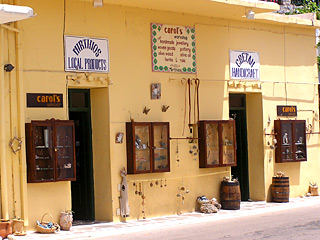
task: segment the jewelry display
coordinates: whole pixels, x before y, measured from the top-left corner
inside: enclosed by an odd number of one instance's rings
[[[199,162],[200,168],[216,167],[223,166],[236,166],[236,157],[235,150],[236,152],[235,139],[235,120],[209,120],[207,121],[200,121],[198,130],[199,140]]]
[[[26,124],[26,138],[28,142],[26,151],[27,153],[28,181],[29,183],[42,182],[47,182],[69,180],[76,180],[75,157],[75,143],[73,138],[75,129],[73,121],[65,120],[61,120],[49,119],[51,120],[37,121],[32,121]]]

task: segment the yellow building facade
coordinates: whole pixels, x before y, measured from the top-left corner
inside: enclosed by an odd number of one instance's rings
[[[91,220],[110,221],[125,221],[118,215],[121,179],[120,170],[127,165],[126,122],[169,122],[170,128],[170,168],[170,172],[131,174],[127,175],[130,212],[129,220],[191,212],[198,209],[196,198],[203,195],[219,199],[222,178],[232,174],[232,167],[199,168],[198,140],[189,142],[190,133],[188,126],[187,79],[199,79],[199,120],[229,120],[231,110],[229,98],[233,97],[245,99],[241,106],[246,110],[241,113],[245,117],[247,146],[245,171],[247,197],[255,201],[271,201],[270,186],[274,175],[280,170],[290,177],[290,198],[306,194],[310,182],[320,182],[319,139],[318,74],[316,60],[316,47],[315,30],[320,24],[315,20],[300,19],[268,13],[280,9],[276,3],[236,1],[163,1],[155,3],[148,1],[104,1],[104,7],[93,7],[92,1],[68,0],[7,1],[6,3],[22,5],[27,4],[37,14],[34,18],[1,26],[0,45],[2,50],[0,60],[3,65],[10,63],[16,67],[13,71],[7,72],[0,68],[1,89],[1,204],[2,218],[24,218],[29,229],[35,229],[35,223],[46,212],[51,213],[57,222],[61,211],[72,209],[77,199],[73,198],[72,182],[68,181],[45,183],[27,183],[27,162],[25,144],[25,124],[33,120],[58,119],[69,119],[73,114],[69,101],[72,94],[87,92],[90,107],[86,109],[91,127],[87,136],[92,142],[88,151],[91,156],[91,174],[88,188],[92,195],[92,202],[87,202]],[[150,27],[152,23],[191,27],[195,29],[196,73],[182,73],[156,72],[152,70],[152,40]],[[108,40],[109,60],[110,69],[108,73],[72,71],[65,72],[65,36],[75,36]],[[274,123],[276,119],[306,120],[307,130],[307,161],[280,163],[275,163]],[[260,79],[253,81],[230,79],[230,51],[244,51],[258,53],[260,58]],[[54,93],[63,95],[63,108],[31,108],[26,105],[26,95],[30,93]],[[277,105],[297,106],[297,117],[278,117]],[[154,100],[150,98],[150,88],[153,83],[161,83],[161,99]],[[16,137],[22,140],[22,148],[14,154],[8,143]],[[195,87],[191,84],[192,123],[197,124],[195,116]],[[124,133],[124,143],[115,143],[117,133]],[[255,14],[254,19],[246,19],[246,13],[251,9]],[[143,191],[145,198],[142,205],[142,198],[135,191]],[[161,110],[163,105],[170,107],[165,112]],[[151,110],[146,114],[142,113],[145,107]],[[17,147],[17,141],[13,141],[13,149]]]

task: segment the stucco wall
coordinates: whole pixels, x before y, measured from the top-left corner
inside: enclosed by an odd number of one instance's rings
[[[274,153],[265,146],[270,136],[264,137],[264,127],[269,134],[274,125],[267,126],[268,114],[273,122],[276,117],[276,105],[285,104],[287,95],[287,104],[297,105],[299,109],[310,109],[318,112],[316,89],[313,85],[301,85],[273,83],[263,83],[263,81],[272,81],[317,82],[317,77],[314,29],[291,28],[282,26],[259,24],[245,19],[240,22],[191,15],[106,5],[102,8],[93,8],[90,2],[71,0],[66,1],[65,16],[63,1],[33,0],[27,3],[37,14],[36,18],[18,23],[21,30],[21,48],[23,52],[23,65],[20,70],[24,80],[25,92],[64,93],[64,107],[60,109],[25,109],[25,122],[53,117],[63,119],[68,118],[66,96],[67,88],[96,88],[101,83],[89,83],[80,78],[80,84],[67,80],[64,71],[63,34],[68,35],[108,38],[110,50],[110,77],[114,83],[108,88],[92,94],[92,113],[93,129],[93,139],[94,161],[94,175],[96,199],[96,216],[98,220],[124,220],[116,215],[116,210],[119,206],[117,184],[121,182],[119,170],[127,164],[125,139],[123,144],[115,144],[115,136],[117,132],[125,132],[125,123],[132,118],[136,121],[158,121],[170,122],[170,137],[188,137],[187,126],[184,122],[185,112],[185,96],[186,82],[180,79],[198,77],[200,81],[200,120],[228,119],[228,92],[254,93],[258,95],[248,95],[248,118],[249,146],[260,144],[257,151],[249,148],[250,190],[256,200],[264,200],[267,195],[272,176],[280,169],[289,175],[292,186],[290,196],[293,197],[306,192],[309,180],[319,182],[320,177],[317,173],[319,166],[318,159],[319,135],[311,135],[308,144],[308,162],[298,163],[274,164]],[[171,140],[171,173],[163,173],[128,175],[129,197],[131,212],[130,219],[143,218],[141,197],[135,194],[134,182],[141,183],[146,197],[145,216],[148,217],[194,211],[197,207],[196,197],[202,195],[219,198],[219,186],[223,176],[230,176],[230,168],[199,169],[198,156],[189,155],[190,148],[197,144],[191,144],[186,140]],[[198,74],[181,74],[155,73],[151,71],[150,23],[160,23],[185,26],[195,26]],[[56,218],[61,210],[71,208],[70,183],[28,184],[28,204],[30,226],[46,212],[51,212]],[[260,52],[262,89],[252,87],[251,83],[238,88],[230,87],[224,80],[229,79],[229,49]],[[162,83],[162,100],[150,100],[150,83]],[[298,112],[298,119],[305,119],[313,123],[314,131],[318,132],[318,125],[311,112]],[[183,202],[177,196],[182,185],[190,191]],[[162,181],[167,183],[167,187],[155,186],[155,180]],[[170,105],[168,111],[164,113],[161,110],[162,105]],[[147,116],[142,113],[145,106],[151,109]],[[266,152],[270,152],[271,160],[267,156]],[[53,201],[57,204],[45,204]]]

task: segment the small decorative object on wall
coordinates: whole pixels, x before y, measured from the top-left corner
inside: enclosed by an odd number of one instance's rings
[[[166,105],[162,105],[162,112],[166,112],[170,106]]]
[[[115,142],[118,143],[123,143],[123,139],[124,133],[120,132],[116,134],[116,137]]]
[[[15,136],[14,138],[10,140],[9,145],[13,153],[15,154],[19,151],[20,151],[22,143],[22,140],[19,138]]]
[[[151,99],[161,99],[161,83],[153,83],[155,84],[151,84]]]
[[[146,105],[143,110],[143,113],[147,115],[151,109],[146,107]]]

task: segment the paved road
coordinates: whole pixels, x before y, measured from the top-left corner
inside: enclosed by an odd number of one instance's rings
[[[317,205],[313,206],[267,213],[251,216],[246,216],[229,220],[225,220],[202,223],[175,226],[154,230],[146,230],[142,232],[131,233],[114,236],[110,236],[103,238],[97,238],[101,240],[107,239],[112,240],[191,240],[257,240],[263,239],[270,240],[316,240],[320,239],[320,203]]]

